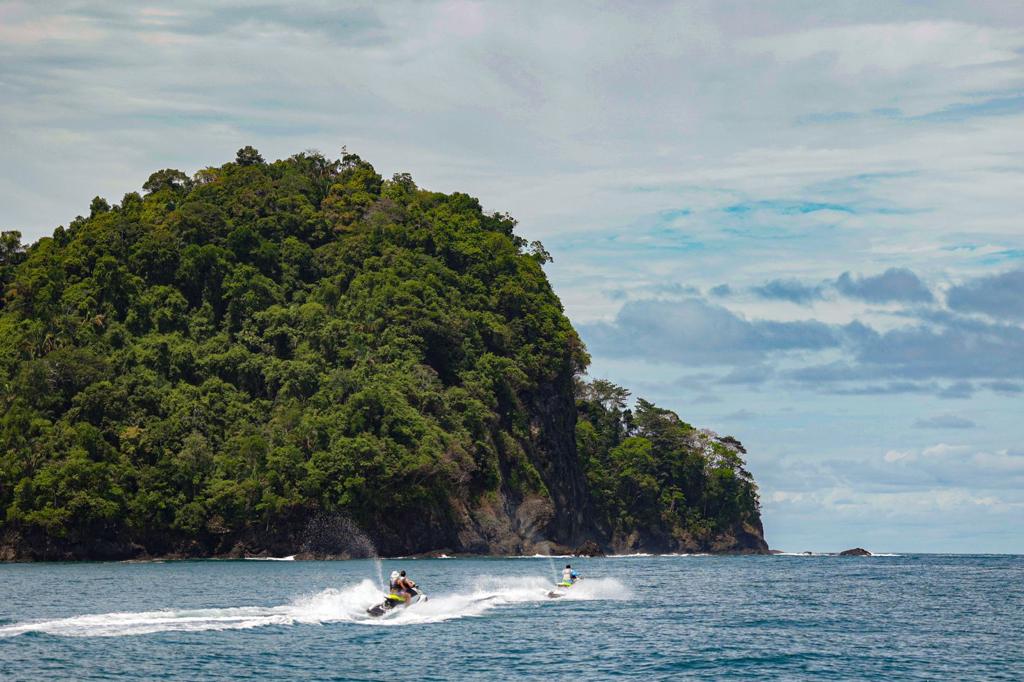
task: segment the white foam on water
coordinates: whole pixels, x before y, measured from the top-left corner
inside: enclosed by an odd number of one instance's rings
[[[807,557],[815,557],[832,556],[828,553],[824,553],[814,552],[809,553],[803,552],[780,552],[772,556],[784,556]]]
[[[83,615],[65,618],[0,626],[0,639],[33,632],[72,637],[109,637],[139,635],[170,631],[187,632],[246,629],[276,625],[346,623],[380,626],[410,625],[440,622],[459,618],[480,616],[498,606],[520,603],[548,601],[547,593],[552,589],[552,581],[543,577],[506,577],[491,576],[477,579],[470,592],[435,596],[407,608],[397,608],[378,618],[367,615],[367,609],[383,600],[384,596],[370,578],[341,589],[329,589],[296,599],[285,605],[266,607],[253,606],[245,607],[123,612]],[[572,599],[628,599],[629,591],[619,581],[609,578],[585,580],[573,587],[565,597]]]
[[[291,555],[284,557],[245,557],[245,560],[258,561],[295,561],[295,555]]]
[[[656,556],[649,553],[634,553],[632,554],[616,554],[608,555],[607,558],[642,558]]]
[[[240,608],[150,611],[85,615],[55,620],[19,624],[0,627],[0,637],[10,637],[31,632],[38,632],[66,636],[117,636],[146,634],[165,631],[190,631],[240,629],[276,624],[290,624],[295,621],[286,613],[258,607],[243,607]]]
[[[667,553],[669,554],[664,554],[656,555],[659,557],[708,557],[714,555],[707,553]]]
[[[632,597],[632,591],[618,580],[613,578],[585,578],[575,583],[572,587],[565,590],[562,600],[625,600]]]

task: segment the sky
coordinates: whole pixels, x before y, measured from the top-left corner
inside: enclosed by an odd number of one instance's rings
[[[1003,2],[410,3],[0,2],[0,226],[35,240],[87,210],[93,195],[116,202],[161,167],[195,170],[227,161],[247,143],[274,159],[312,148],[336,157],[343,146],[373,163],[384,176],[409,171],[422,188],[473,193],[487,209],[514,214],[522,237],[541,240],[554,257],[547,274],[592,354],[591,376],[610,379],[693,423],[741,439],[760,488],[767,541],[774,548],[795,551],[863,547],[880,552],[1024,552],[1024,4]]]

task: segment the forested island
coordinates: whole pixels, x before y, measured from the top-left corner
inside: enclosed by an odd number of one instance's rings
[[[515,234],[511,216],[485,212],[473,196],[424,191],[405,173],[386,180],[354,153],[335,160],[308,151],[270,164],[248,146],[230,163],[189,174],[162,169],[115,205],[97,196],[88,213],[28,247],[16,231],[4,231],[0,246],[0,560],[278,555],[329,556],[401,555],[431,552],[512,554],[577,550],[765,552],[757,492],[737,440],[705,431],[607,381],[585,379],[589,357],[543,272],[546,249]]]

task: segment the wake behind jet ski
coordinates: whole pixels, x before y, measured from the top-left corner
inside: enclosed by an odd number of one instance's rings
[[[392,571],[390,578],[390,592],[382,603],[367,609],[368,616],[379,617],[396,608],[406,608],[413,604],[426,601],[427,597],[414,582],[407,578],[404,570],[400,572]]]
[[[562,573],[562,578],[561,582],[557,583],[554,590],[550,591],[547,596],[550,598],[558,598],[566,595],[569,589],[582,578],[568,563]]]

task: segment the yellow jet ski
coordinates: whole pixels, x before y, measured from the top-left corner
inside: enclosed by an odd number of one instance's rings
[[[553,590],[548,592],[547,596],[550,598],[559,598],[565,596],[570,588],[577,583],[573,582],[567,582],[563,581],[556,584]],[[578,578],[575,582],[579,582],[583,578]]]
[[[406,608],[416,603],[422,602],[427,600],[427,596],[418,589],[413,589],[410,595],[390,593],[381,604],[375,605],[367,610],[368,615],[375,617],[383,616],[388,612],[396,608]]]

